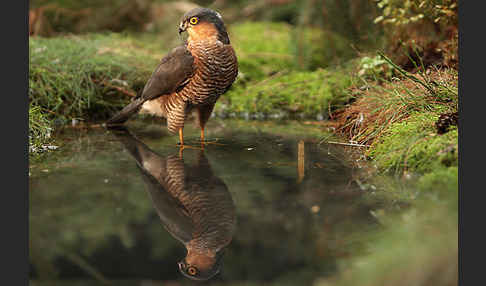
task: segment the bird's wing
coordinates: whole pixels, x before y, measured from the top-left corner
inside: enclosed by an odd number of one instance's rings
[[[192,237],[193,227],[191,218],[188,216],[187,211],[184,207],[172,193],[171,186],[167,184],[167,181],[173,181],[173,177],[174,170],[167,169],[168,159],[165,159],[153,151],[142,142],[137,139],[125,129],[114,133],[130,154],[135,160],[141,171],[142,177],[146,185],[146,189],[157,213],[163,225],[170,234],[184,244],[188,242]]]
[[[143,180],[146,184],[148,192],[157,213],[166,230],[175,238],[185,245],[187,243],[192,239],[193,225],[192,221],[183,206],[177,200],[164,190],[159,181],[142,169]]]
[[[188,49],[184,46],[180,46],[175,48],[165,57],[161,61],[159,65],[155,70],[143,89],[141,96],[143,100],[150,100],[160,96],[170,94],[184,86],[193,74],[194,70],[194,58]]]
[[[194,59],[192,55],[185,46],[180,46],[173,49],[169,54],[164,57],[147,82],[141,94],[134,99],[133,101],[107,121],[107,124],[117,124],[122,123],[129,119],[134,114],[139,111],[140,107],[148,100],[151,100],[163,95],[168,95],[180,89],[186,84],[187,84],[194,72]]]

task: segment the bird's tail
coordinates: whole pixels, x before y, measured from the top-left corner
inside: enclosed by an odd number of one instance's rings
[[[109,127],[109,129],[115,136],[123,145],[128,152],[136,161],[139,165],[143,165],[143,161],[148,159],[149,154],[153,153],[151,149],[138,139],[124,126],[115,126],[113,127]]]
[[[116,114],[110,119],[106,122],[107,125],[114,124],[121,124],[127,121],[131,116],[139,111],[142,105],[145,101],[145,100],[140,97],[136,98],[129,104]]]

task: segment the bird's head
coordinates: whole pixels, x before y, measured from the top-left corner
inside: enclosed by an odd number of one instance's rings
[[[217,12],[208,8],[194,8],[183,15],[179,27],[179,34],[187,30],[189,36],[187,41],[196,41],[205,39],[209,39],[213,38],[218,40],[225,44],[229,44],[229,38],[224,24],[221,15]]]
[[[208,253],[194,253],[189,251],[185,259],[184,259],[178,263],[180,272],[185,276],[193,280],[205,281],[210,279],[220,272],[221,260],[223,254],[221,251],[216,253],[206,252]]]

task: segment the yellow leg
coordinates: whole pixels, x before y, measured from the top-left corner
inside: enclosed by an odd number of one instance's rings
[[[201,144],[201,148],[204,149],[204,129],[205,128],[201,127],[200,138]]]
[[[200,137],[201,145],[202,146],[204,146],[206,144],[211,144],[224,146],[225,144],[218,143],[214,142],[211,142],[205,141],[204,129],[205,131],[204,127],[201,127]]]
[[[184,145],[183,132],[183,128],[180,128],[179,130],[180,150],[180,155],[182,158],[182,150],[186,148],[201,150],[201,148],[191,146],[187,145]]]
[[[179,133],[180,145],[182,146],[184,145],[183,138],[183,128],[181,128],[179,129]]]
[[[179,150],[179,158],[182,159],[183,159],[183,154],[184,146],[181,146]]]

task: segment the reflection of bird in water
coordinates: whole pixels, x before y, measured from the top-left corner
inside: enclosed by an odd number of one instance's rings
[[[235,208],[232,198],[224,182],[215,176],[203,151],[199,151],[197,162],[195,166],[188,166],[179,156],[171,155],[164,158],[151,150],[143,143],[135,138],[129,132],[114,132],[136,161],[141,171],[153,204],[164,226],[171,235],[183,243],[187,250],[187,255],[179,264],[179,269],[185,276],[195,280],[205,280],[209,279],[218,273],[224,248],[230,243],[233,235],[236,221]]]

